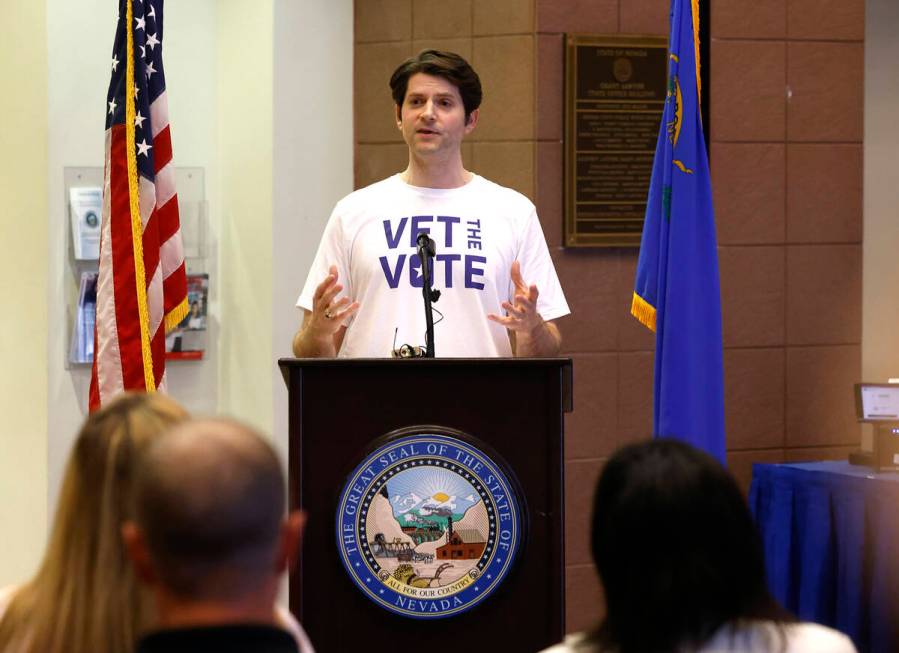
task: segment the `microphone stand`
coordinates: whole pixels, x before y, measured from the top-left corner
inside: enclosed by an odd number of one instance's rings
[[[423,290],[422,288],[424,302],[426,325],[426,347],[425,358],[435,358],[433,315],[432,302],[438,301],[441,291],[431,288],[432,282],[429,263],[436,253],[436,246],[434,242],[426,233],[422,232],[417,236],[417,250],[422,266]]]

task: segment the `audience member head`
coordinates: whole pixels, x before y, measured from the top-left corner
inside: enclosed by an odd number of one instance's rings
[[[426,49],[403,62],[394,72],[389,82],[396,107],[402,107],[406,96],[409,80],[414,74],[421,73],[446,79],[458,88],[464,106],[466,123],[470,120],[471,114],[480,107],[482,99],[482,90],[479,77],[465,59],[455,53],[430,49]]]
[[[273,449],[261,436],[245,426],[225,418],[191,421],[170,432],[149,450],[136,480],[134,521],[124,526],[123,533],[129,552],[141,578],[153,587],[161,626],[246,621],[272,621],[279,579],[297,553],[303,518],[298,511],[284,518],[286,488],[281,466]]]
[[[167,429],[188,418],[186,411],[173,400],[161,394],[124,393],[88,417],[76,439],[64,473],[56,513],[44,558],[35,577],[16,591],[0,626],[0,650],[15,650],[24,652],[120,653],[132,650],[139,630],[146,624],[149,601],[137,585],[121,541],[121,524],[131,517],[133,479],[147,446]]]
[[[598,632],[600,643],[621,653],[681,651],[684,647],[698,647],[725,623],[744,619],[791,620],[777,605],[767,590],[762,545],[745,501],[733,478],[714,458],[680,441],[662,439],[623,447],[608,461],[596,487],[592,528],[592,551],[605,592],[607,615]]]

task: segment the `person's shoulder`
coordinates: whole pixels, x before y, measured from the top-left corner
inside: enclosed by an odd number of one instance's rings
[[[592,641],[588,633],[583,632],[566,635],[563,641],[555,645],[540,652],[541,653],[601,653],[600,649],[596,643]]]
[[[293,637],[298,647],[299,653],[315,653],[311,643],[305,631],[293,615],[286,609],[280,605],[276,605],[275,610],[276,624],[283,629],[290,633]]]
[[[360,207],[368,206],[374,199],[395,193],[403,187],[397,175],[393,175],[389,177],[353,191],[337,202],[336,210],[350,210]]]
[[[849,637],[840,632],[816,623],[803,622],[786,626],[788,645],[786,649],[788,653],[856,653],[856,649]]]
[[[536,210],[533,202],[525,195],[511,188],[503,186],[497,183],[479,175],[476,174],[472,182],[474,185],[473,190],[488,196],[497,202],[505,205],[514,210],[520,210],[530,212]]]
[[[702,653],[751,653],[781,650],[785,653],[856,653],[856,649],[849,638],[839,632],[821,625],[806,622],[792,623],[780,623],[768,621],[750,621],[724,625],[701,649]]]
[[[18,585],[10,585],[5,587],[0,588],[0,619],[5,614],[16,592],[20,586]]]

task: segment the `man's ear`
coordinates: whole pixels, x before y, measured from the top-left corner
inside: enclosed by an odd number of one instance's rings
[[[156,577],[143,533],[133,521],[126,521],[121,528],[121,533],[125,549],[138,578],[150,586],[156,582]]]
[[[465,134],[467,135],[471,133],[475,128],[477,124],[479,116],[479,108],[474,110],[470,113],[467,121],[465,127]]]
[[[395,117],[397,128],[402,132],[402,106],[394,104],[395,113]]]
[[[306,520],[306,514],[298,509],[290,512],[282,524],[278,555],[276,562],[278,573],[293,569],[299,558],[300,546]]]

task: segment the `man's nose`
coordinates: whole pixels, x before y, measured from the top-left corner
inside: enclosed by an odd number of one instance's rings
[[[423,119],[433,119],[435,115],[433,101],[429,100],[423,105],[422,116]]]

